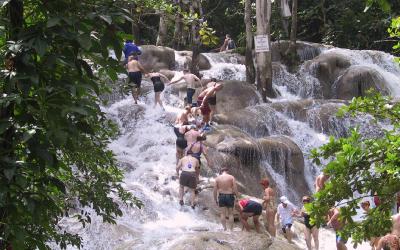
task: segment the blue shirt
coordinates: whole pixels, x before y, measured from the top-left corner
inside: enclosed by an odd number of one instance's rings
[[[124,46],[123,52],[125,56],[125,59],[127,59],[132,52],[134,52],[138,55],[142,54],[141,53],[141,52],[138,46],[137,47],[134,43],[130,42],[126,42]]]

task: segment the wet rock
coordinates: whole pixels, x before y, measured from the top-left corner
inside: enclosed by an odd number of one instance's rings
[[[135,127],[138,120],[142,117],[143,117],[144,109],[142,106],[133,104],[128,104],[126,105],[118,108],[118,117],[122,123],[122,127],[126,129],[131,129]]]
[[[291,135],[292,134],[286,119],[285,119],[277,114],[276,110],[270,107],[266,104],[262,104],[264,105],[259,105],[221,114],[216,115],[214,120],[220,124],[230,124],[236,126],[250,134],[255,137],[262,137],[277,134]]]
[[[137,163],[133,163],[124,161],[119,161],[118,163],[118,167],[125,171],[126,172],[131,172],[135,170],[138,166],[138,164]]]
[[[341,99],[350,100],[354,97],[366,96],[368,90],[372,89],[380,92],[384,95],[389,95],[390,93],[386,81],[380,73],[376,70],[372,68],[365,66],[352,66],[346,70],[333,87],[335,96],[335,98]]]
[[[199,65],[198,63],[199,70],[209,70],[211,67],[211,65],[208,59],[202,54],[200,54],[199,57]],[[186,68],[189,68],[190,65],[192,60],[192,51],[178,51],[177,53],[181,56],[186,57],[184,64],[185,69]]]
[[[175,71],[170,70],[166,69],[163,69],[159,70],[159,74],[160,73],[164,75],[170,80],[175,76]]]
[[[199,232],[205,232],[209,231],[209,228],[202,226],[196,226],[198,227],[193,227],[189,228],[189,230]]]
[[[142,53],[140,57],[139,58],[140,63],[142,64],[146,71],[148,71],[153,70],[158,71],[162,69],[174,69],[175,65],[175,53],[173,49],[166,47],[150,45],[145,45],[141,46]]]
[[[330,48],[332,48],[332,46],[315,43],[306,42],[300,41],[296,41],[296,50],[299,57],[301,61],[305,61],[310,60],[316,57],[324,50]],[[282,54],[286,52],[289,46],[290,41],[284,40],[283,41],[275,42],[272,43],[272,58],[273,62],[282,61]]]

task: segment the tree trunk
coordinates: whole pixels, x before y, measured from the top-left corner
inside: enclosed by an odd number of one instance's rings
[[[252,12],[251,5],[252,1],[250,0],[246,0],[245,3],[245,14],[244,19],[246,27],[246,50],[245,54],[246,72],[246,82],[250,84],[254,84],[255,82],[255,70],[254,66],[252,50],[253,48],[253,38],[252,25],[251,16]]]
[[[177,50],[181,50],[182,49],[182,45],[183,27],[183,17],[181,13],[179,12],[183,10],[183,4],[181,0],[177,0],[177,4],[180,10],[176,15],[175,18],[175,26],[173,44],[173,48]]]
[[[276,94],[272,86],[272,64],[270,27],[271,7],[271,0],[256,0],[256,8],[257,30],[257,35],[267,35],[270,50],[266,52],[260,52],[256,53],[257,71],[257,86],[261,94],[263,101],[265,102],[267,101],[266,97],[276,97]]]
[[[190,70],[192,74],[199,76],[199,68],[198,63],[199,65],[200,45],[200,36],[199,32],[200,28],[200,21],[198,20],[193,20],[191,29],[192,35],[192,61],[190,66]],[[201,7],[200,2],[199,0],[193,0],[192,2],[191,0],[190,10],[193,14],[195,13],[199,14],[201,11],[200,12]]]
[[[296,53],[296,48],[297,30],[297,13],[298,1],[296,0],[292,0],[292,18],[291,29],[290,38],[290,42],[288,50],[288,54],[291,54]]]
[[[168,20],[165,11],[161,10],[160,13],[159,28],[157,40],[156,45],[159,46],[164,46],[166,45],[167,37],[168,26],[167,22]]]
[[[132,17],[131,28],[131,32],[134,38],[134,42],[137,44],[140,44],[139,38],[140,36],[140,30],[138,24],[139,23],[138,19],[138,15],[136,13],[135,15],[136,4],[132,4],[130,7],[130,12]]]

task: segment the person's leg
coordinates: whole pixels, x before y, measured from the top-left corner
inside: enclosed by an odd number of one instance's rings
[[[193,101],[193,96],[195,92],[195,89],[187,88],[187,103],[190,105],[192,105]]]
[[[256,232],[259,233],[261,232],[260,229],[259,215],[254,215],[253,218],[253,222],[255,226]]]
[[[293,235],[291,230],[291,226],[292,225],[288,224],[286,226],[286,231],[287,239],[289,243],[292,243],[292,239]]]
[[[179,199],[180,205],[183,205],[183,201],[184,189],[183,185],[180,185],[179,190]]]
[[[309,228],[305,227],[304,230],[304,234],[305,240],[307,247],[308,250],[311,250],[311,230]]]
[[[155,96],[153,108],[155,108],[158,102],[158,95],[157,97],[158,93],[159,92],[155,92]]]
[[[183,159],[184,152],[185,151],[177,147],[176,150],[176,154],[177,162],[178,164],[178,162],[182,157]]]
[[[210,113],[210,121],[211,123],[214,115],[215,115],[216,111],[216,105],[209,105],[210,107],[211,112]]]
[[[223,224],[224,231],[228,230],[227,229],[226,224],[227,208],[225,207],[220,207],[221,211],[220,217],[221,221],[222,226]]]
[[[315,249],[316,250],[320,249],[319,248],[319,230],[315,225],[311,230],[312,236],[314,241]]]
[[[132,90],[132,95],[135,102],[136,105],[138,101],[138,88],[137,87],[133,87]]]
[[[269,233],[272,237],[275,237],[276,235],[276,229],[274,221],[275,219],[275,213],[276,213],[275,209],[267,208],[266,212],[267,214],[268,225],[268,229],[267,229]]]
[[[234,219],[233,212],[233,208],[227,208],[228,223],[228,227],[231,232],[233,229]]]
[[[195,204],[195,189],[190,188],[191,198],[191,205],[194,210]]]

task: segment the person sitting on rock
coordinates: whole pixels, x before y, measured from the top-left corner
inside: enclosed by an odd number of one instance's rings
[[[179,192],[179,203],[181,206],[184,205],[183,199],[184,193],[184,187],[188,187],[190,189],[191,197],[191,206],[194,210],[195,206],[195,192],[197,185],[196,170],[199,166],[199,161],[194,157],[190,154],[179,160],[179,161],[176,168],[176,172],[179,179],[179,185],[180,183]],[[181,170],[182,170],[181,174],[179,174],[180,169]]]
[[[234,49],[236,48],[236,46],[234,42],[229,34],[226,34],[225,39],[223,44],[220,48],[219,51],[221,52]]]
[[[260,226],[259,217],[262,213],[262,205],[259,203],[255,201],[248,199],[242,199],[235,203],[235,207],[237,211],[239,211],[240,220],[245,230],[249,232],[250,231],[250,227],[247,221],[249,217],[253,217],[253,222],[257,233],[260,233]]]
[[[206,88],[206,89],[199,94],[197,101],[197,105],[200,109],[203,116],[203,122],[206,126],[210,124],[209,123],[211,118],[210,98],[212,100],[211,102],[216,104],[216,93],[221,90],[222,90],[223,86],[224,85],[220,83],[216,83],[216,84]]]
[[[286,196],[281,196],[280,199],[280,204],[278,205],[277,212],[275,220],[277,223],[278,219],[279,219],[283,234],[290,244],[291,242],[292,244],[292,239],[293,235],[291,229],[291,228],[293,224],[293,217],[297,212],[297,210],[295,206],[290,202]]]
[[[132,89],[132,95],[136,105],[139,98],[141,85],[142,77],[142,73],[146,73],[145,70],[138,60],[136,59],[134,55],[130,55],[128,59],[129,60],[126,66],[128,73],[128,85],[133,88]]]
[[[200,82],[201,81],[196,75],[189,73],[191,72],[187,69],[184,69],[183,72],[183,76],[176,80],[171,82],[170,84],[174,84],[182,80],[183,80],[186,82],[187,86],[187,94],[186,101],[188,105],[192,106],[193,102],[193,96],[195,93],[196,85],[196,81]]]
[[[325,183],[329,178],[330,176],[323,172],[321,174],[317,176],[315,182],[315,186],[316,192],[318,192],[322,189],[324,188],[325,184]]]
[[[263,203],[263,207],[265,208],[266,212],[266,221],[265,225],[267,230],[271,236],[275,237],[276,233],[275,223],[274,222],[276,211],[277,208],[275,198],[276,200],[274,188],[273,190],[270,186],[270,184],[268,178],[263,178],[260,182],[264,190]]]
[[[169,79],[164,75],[158,72],[153,72],[146,74],[146,77],[149,77],[151,80],[153,84],[155,94],[155,98],[154,107],[156,107],[157,103],[161,106],[162,109],[164,109],[163,104],[161,98],[161,93],[164,89],[164,83],[162,80],[163,78],[166,83],[170,82],[169,81]]]
[[[226,218],[229,218],[228,225],[231,232],[233,228],[234,217],[233,219],[233,210],[235,202],[235,194],[237,198],[238,196],[237,185],[234,177],[228,173],[228,168],[225,167],[221,169],[221,173],[215,180],[213,195],[214,195],[214,199],[218,206],[222,209],[220,217],[221,218],[221,222],[225,231],[227,230],[226,222]]]

